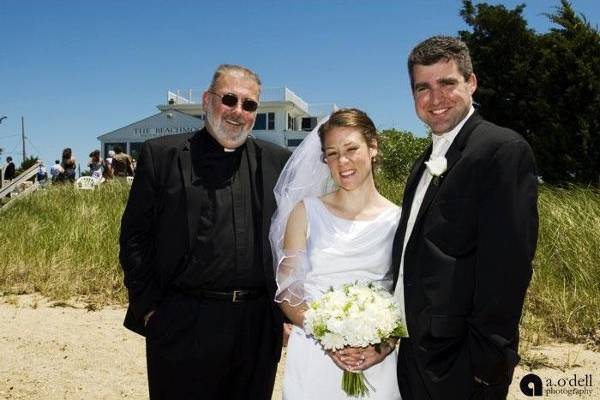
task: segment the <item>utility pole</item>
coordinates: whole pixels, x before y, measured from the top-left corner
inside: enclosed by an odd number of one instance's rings
[[[22,155],[22,159],[24,162],[26,158],[25,139],[25,134],[24,121],[24,117],[22,116]]]

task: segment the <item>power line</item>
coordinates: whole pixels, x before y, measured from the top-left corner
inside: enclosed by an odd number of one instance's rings
[[[14,137],[21,136],[21,134],[13,134],[15,135],[0,136],[0,139],[9,138]]]
[[[26,139],[31,146],[35,149],[38,154],[38,158],[41,154],[40,150],[33,144],[33,142],[28,138],[30,137],[26,137]]]

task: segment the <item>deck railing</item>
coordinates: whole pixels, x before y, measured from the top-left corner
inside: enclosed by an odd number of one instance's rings
[[[26,194],[33,191],[37,189],[38,185],[36,181],[30,187],[24,187],[26,181],[27,181],[36,175],[40,165],[42,161],[38,161],[25,171],[9,182],[10,181],[2,181],[2,185],[3,185],[0,189],[0,201],[12,193],[17,191],[20,185],[23,185],[23,190],[19,192],[18,191],[19,195]]]

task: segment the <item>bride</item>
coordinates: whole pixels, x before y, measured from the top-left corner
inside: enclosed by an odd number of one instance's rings
[[[400,216],[400,209],[377,192],[372,171],[378,151],[376,127],[366,113],[356,109],[342,109],[333,113],[326,122],[309,134],[287,163],[275,189],[279,209],[273,218],[270,235],[276,266],[277,291],[276,300],[293,325],[288,344],[283,387],[283,400],[306,399],[348,399],[341,387],[343,370],[363,371],[370,387],[369,399],[400,400],[396,374],[395,343],[381,346],[379,353],[373,346],[362,348],[348,348],[335,352],[326,352],[316,340],[303,331],[304,313],[309,302],[318,298],[330,288],[357,281],[377,283],[391,290],[391,254],[393,238]]]

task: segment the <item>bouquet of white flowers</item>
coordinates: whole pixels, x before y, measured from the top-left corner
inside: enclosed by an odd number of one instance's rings
[[[371,345],[379,346],[393,337],[401,337],[406,336],[405,325],[401,318],[400,311],[391,294],[382,288],[371,284],[357,283],[347,284],[337,289],[332,288],[319,299],[309,303],[309,307],[304,316],[304,328],[306,332],[316,338],[326,350],[338,350],[347,346],[356,347],[363,347]],[[343,371],[342,388],[349,396],[362,397],[368,393],[363,372]]]

